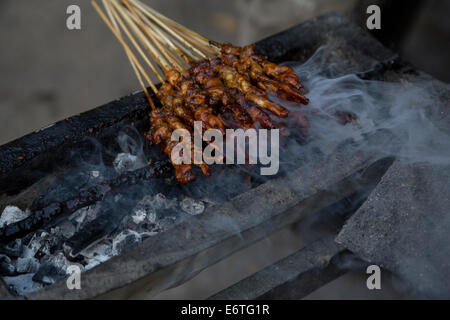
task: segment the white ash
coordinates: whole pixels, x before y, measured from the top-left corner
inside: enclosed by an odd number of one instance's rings
[[[50,234],[43,232],[38,235],[34,235],[29,244],[23,248],[23,251],[21,255],[16,261],[15,266],[17,272],[22,273],[33,273],[37,272],[40,266],[40,262],[35,258],[36,253],[40,250],[45,249],[42,251],[49,253],[49,249],[45,248],[45,238]]]
[[[121,253],[123,250],[128,248],[140,242],[141,240],[141,235],[138,233],[132,230],[128,229],[123,231],[118,235],[114,238],[113,243],[113,250],[112,248],[113,255],[117,255]]]
[[[133,217],[132,215],[132,219],[135,224],[139,224],[146,220],[147,214],[144,210],[139,209],[141,210],[135,210]]]
[[[147,221],[150,223],[157,223],[157,211],[163,209],[172,209],[176,210],[178,207],[178,201],[175,199],[169,199],[159,192],[157,195],[153,196],[149,195],[144,197],[137,205],[134,211],[135,215],[137,214],[142,215],[142,213],[145,213],[147,217]]]
[[[164,194],[160,193],[159,193],[154,196],[152,200],[151,201],[149,197],[143,198],[148,201],[150,201],[147,203],[151,205],[156,209],[174,209],[178,207],[178,203],[177,199],[171,199],[167,198]]]
[[[18,294],[22,296],[35,291],[39,290],[43,288],[43,285],[32,280],[34,274],[30,273],[32,274],[26,274],[14,277],[3,277],[4,282],[14,291]]]
[[[96,218],[101,206],[100,204],[96,204],[94,205],[82,208],[78,210],[69,217],[69,221],[74,221],[76,224],[76,229],[77,231],[84,225],[92,221]]]
[[[187,197],[181,201],[180,205],[183,211],[189,214],[194,215],[198,215],[203,213],[205,209],[205,206],[203,202]]]
[[[25,219],[29,217],[31,213],[27,210],[23,212],[20,208],[13,206],[7,206],[3,211],[3,212],[0,217],[0,228],[1,228],[20,221]]]
[[[62,246],[62,251],[52,252],[51,248],[59,242],[70,238],[88,224],[96,219],[101,209],[101,202],[91,206],[80,209],[56,226],[48,230],[35,233],[26,246],[19,240],[14,243],[14,252],[19,253],[14,257],[2,259],[2,267],[9,275],[24,273],[23,275],[6,278],[5,282],[19,295],[27,294],[67,278],[66,268],[72,264],[66,257],[70,257],[72,249],[66,242]],[[192,199],[185,199],[182,206],[177,199],[167,197],[161,193],[143,197],[131,212],[128,219],[124,221],[118,232],[114,233],[84,249],[80,254],[83,259],[83,271],[91,269],[115,256],[119,255],[125,250],[139,243],[144,239],[155,235],[170,228],[177,219],[177,213],[183,210],[194,215],[204,211],[204,206],[202,202],[198,202]],[[165,210],[169,210],[166,215]]]
[[[85,257],[86,262],[87,260],[87,265],[85,266],[85,270],[89,270],[102,263],[108,260],[114,256],[112,250],[112,244],[109,240],[104,240],[82,251],[80,254]]]
[[[62,252],[58,252],[57,254],[53,255],[49,255],[42,259],[41,264],[38,271],[37,271],[32,279],[33,281],[41,283],[47,285],[53,284],[67,277],[67,272],[68,268],[71,264],[66,258]]]
[[[91,175],[95,178],[101,177],[100,176],[100,172],[96,170],[95,170],[91,172]]]
[[[134,155],[127,153],[119,153],[116,157],[113,163],[113,165],[116,171],[120,173],[124,173],[128,171],[132,171],[137,169],[138,163],[138,157]]]
[[[59,231],[62,236],[67,239],[73,236],[76,232],[76,227],[72,221],[68,220],[64,220],[61,224],[58,225]]]
[[[157,215],[155,211],[151,211],[147,213],[147,220],[150,224],[151,223],[155,224],[157,221]]]
[[[28,256],[26,257],[21,257],[17,259],[15,268],[16,272],[21,273],[34,273],[38,271],[40,264],[38,260],[32,256]]]

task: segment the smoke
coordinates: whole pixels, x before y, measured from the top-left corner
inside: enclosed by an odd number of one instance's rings
[[[394,155],[407,163],[450,164],[450,128],[437,125],[435,119],[440,116],[431,111],[438,109],[439,100],[432,84],[424,79],[405,82],[386,82],[360,79],[353,71],[338,69],[333,61],[333,47],[322,47],[305,63],[293,66],[308,92],[307,96],[311,102],[309,106],[302,106],[272,98],[293,112],[303,112],[311,123],[306,136],[305,130],[287,119],[287,127],[291,135],[280,145],[280,172],[277,176],[282,176],[308,162],[331,155],[346,141],[357,141],[355,151],[365,151],[377,154],[380,158]],[[186,186],[179,185],[173,177],[142,182],[107,197],[102,203],[82,209],[41,237],[24,240],[26,249],[37,243],[42,253],[40,260],[41,265],[32,271],[42,273],[42,265],[55,267],[55,257],[62,258],[61,251],[69,259],[73,259],[74,248],[78,247],[85,269],[89,269],[147,238],[168,230],[175,225],[203,213],[209,206],[222,203],[274,177],[261,177],[259,166],[237,165],[232,166],[218,165],[213,167],[213,177],[209,179],[199,174],[197,180]],[[126,126],[118,133],[115,146],[105,146],[93,139],[87,140],[88,152],[72,153],[74,167],[58,176],[57,187],[47,191],[44,197],[57,199],[68,194],[74,194],[81,190],[112,177],[141,168],[161,157],[155,150],[147,150],[141,133],[131,126]],[[21,274],[16,277],[8,277],[5,281],[21,293],[35,290],[48,283],[31,284],[23,280],[37,279],[31,274]],[[230,216],[210,220],[213,228],[240,236],[239,226]],[[357,116],[356,121],[343,125],[335,119],[338,112],[348,112]],[[51,274],[41,277],[54,282],[61,278],[61,270],[53,268]],[[25,250],[17,257],[24,259],[36,259]],[[327,170],[331,173],[335,165],[330,158]],[[86,239],[86,233],[99,235],[94,239]],[[50,245],[57,242],[67,244],[61,248]],[[17,258],[9,267],[17,268]],[[377,139],[366,139],[375,135]],[[57,266],[66,265],[65,261]]]
[[[439,93],[430,80],[417,77],[410,78],[408,81],[395,79],[391,82],[385,81],[363,80],[353,73],[349,74],[344,70],[337,70],[333,61],[333,47],[324,46],[318,49],[316,53],[304,64],[295,66],[295,71],[309,91],[307,95],[311,102],[309,106],[301,107],[300,111],[304,111],[309,117],[311,125],[310,133],[311,147],[318,148],[326,154],[333,152],[335,147],[347,139],[362,142],[364,138],[382,131],[389,133],[391,140],[382,139],[358,144],[360,149],[375,152],[381,155],[393,155],[409,163],[424,163],[441,165],[450,163],[450,128],[439,123],[439,110],[444,110],[445,107],[439,98]],[[329,121],[337,111],[345,111],[353,113],[357,116],[358,120],[354,123],[343,126],[337,122]],[[284,103],[291,110],[298,110],[298,106]]]
[[[370,200],[363,205],[363,209],[343,232],[344,236],[339,235],[338,241],[347,245],[358,254],[365,256],[369,261],[383,263],[421,294],[440,298],[448,296],[449,274],[447,259],[450,246],[448,239],[448,200],[450,185],[448,174],[450,162],[450,128],[447,114],[449,109],[448,98],[448,86],[438,84],[425,75],[404,76],[386,75],[387,81],[363,80],[353,73],[335,69],[333,62],[333,47],[321,47],[307,63],[294,67],[309,91],[308,96],[312,105],[302,108],[306,113],[310,107],[315,111],[309,117],[311,123],[309,147],[319,149],[322,153],[331,155],[340,143],[348,139],[356,142],[356,150],[375,153],[380,156],[395,156],[397,160],[396,166]],[[348,111],[354,113],[358,119],[355,123],[344,126],[328,121],[336,111]],[[411,293],[411,288],[397,285],[397,289]],[[293,111],[298,106],[286,104]],[[365,139],[370,136],[376,139]]]

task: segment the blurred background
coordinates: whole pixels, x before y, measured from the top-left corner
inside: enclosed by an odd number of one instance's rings
[[[121,47],[91,7],[90,0],[0,0],[0,145],[66,117],[82,112],[137,90],[139,86]],[[358,24],[365,26],[366,9],[369,4],[379,4],[382,9],[382,30],[374,34],[386,44],[400,52],[405,59],[443,81],[450,81],[450,0],[270,0],[143,0],[166,15],[208,37],[220,41],[226,40],[240,45],[248,44],[322,14],[333,11],[350,15]],[[66,27],[66,8],[71,4],[80,5],[82,13],[82,30],[69,32]]]
[[[121,47],[90,5],[90,0],[0,0],[0,145],[57,121],[100,105],[138,90],[139,85]],[[254,0],[143,0],[151,6],[184,25],[216,41],[229,41],[239,45],[248,44],[320,15],[333,11],[348,15],[358,24],[365,28],[366,8],[371,4],[378,4],[382,10],[382,30],[374,32],[374,36],[419,68],[446,82],[450,82],[450,0]],[[291,228],[278,233],[204,271],[191,282],[161,294],[157,298],[203,298],[249,275],[298,249],[300,243],[309,239],[301,238],[297,230]],[[382,292],[369,292],[365,285],[365,274],[350,273],[312,294],[309,298],[402,298],[397,289],[386,286]],[[82,13],[82,30],[69,32],[66,27],[66,8],[72,4],[80,5]],[[230,265],[239,272],[230,272]],[[263,255],[250,252],[265,252]]]

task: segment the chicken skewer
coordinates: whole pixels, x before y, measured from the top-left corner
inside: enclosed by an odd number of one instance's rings
[[[291,68],[274,64],[255,54],[254,46],[239,48],[227,43],[221,45],[205,38],[167,18],[137,0],[102,0],[111,21],[109,21],[94,1],[94,6],[102,18],[125,49],[126,53],[151,106],[150,129],[146,136],[153,144],[160,145],[163,152],[167,154],[175,169],[177,179],[184,184],[196,178],[192,165],[179,165],[172,153],[178,142],[171,141],[173,131],[179,129],[187,130],[192,138],[194,122],[201,121],[203,130],[216,129],[225,134],[225,129],[232,128],[252,129],[257,125],[269,129],[277,128],[281,124],[274,124],[271,115],[281,118],[286,118],[289,114],[287,109],[269,100],[268,93],[276,95],[284,100],[307,104],[309,100],[304,97],[300,81]],[[155,106],[144,84],[145,80],[163,106],[159,108]],[[146,65],[162,84],[158,90],[144,70]],[[204,164],[197,164],[205,175],[210,176],[210,167]],[[125,37],[131,43],[137,54],[126,44]],[[161,73],[157,70],[146,54],[155,62]],[[308,127],[305,117],[301,117],[304,127]],[[145,63],[143,67],[136,56],[141,57]],[[122,29],[126,37],[121,36]],[[192,67],[186,71],[186,66]]]
[[[168,121],[156,109],[152,100],[145,86],[141,83],[153,110],[151,116],[151,130],[154,134],[147,134],[146,137],[151,139],[151,141],[157,144],[160,144],[163,152],[167,154],[174,168],[176,178],[182,183],[187,183],[195,179],[195,175],[190,164],[176,164],[173,158],[172,151],[176,144],[171,141],[171,135],[174,127],[170,128],[170,123],[176,126],[177,122],[171,117],[172,121]],[[125,43],[118,30],[118,27],[114,27],[106,18],[102,11],[95,2],[92,3],[102,18],[114,34],[124,45],[126,52],[139,79],[141,79],[139,74],[136,69],[139,64],[133,53]],[[123,23],[112,7],[107,4],[105,6],[107,11],[110,16],[114,17],[114,22],[117,21],[123,28]],[[155,93],[159,93],[156,87],[147,75],[142,71],[151,87]],[[204,167],[203,172],[208,172]],[[142,70],[142,66],[138,69]],[[108,3],[105,0],[104,3]]]

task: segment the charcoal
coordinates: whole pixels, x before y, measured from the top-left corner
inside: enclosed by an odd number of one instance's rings
[[[0,216],[0,228],[25,219],[26,218],[30,215],[30,213],[26,211],[25,212],[20,209],[20,208],[12,206],[7,206],[4,210],[2,214]]]
[[[6,245],[2,246],[0,243],[0,254],[2,254],[2,253],[7,255],[10,257],[19,257],[21,254],[23,250],[23,243],[22,239],[17,239]]]
[[[118,203],[117,206],[113,204],[109,204],[100,210],[96,219],[91,222],[82,228],[76,233],[66,242],[72,249],[72,255],[75,256],[94,243],[104,238],[113,232],[118,228],[124,217],[129,212]]]
[[[181,201],[180,205],[183,211],[191,215],[198,215],[204,212],[205,208],[205,206],[203,202],[202,201],[198,201],[188,197],[186,197]]]
[[[167,160],[154,165],[145,167],[141,169],[121,175],[113,180],[105,181],[89,189],[81,191],[76,197],[62,200],[64,201],[52,203],[45,207],[38,210],[34,211],[32,215],[26,219],[12,224],[4,228],[0,229],[0,243],[7,243],[15,238],[22,237],[33,231],[42,227],[57,218],[61,219],[68,214],[72,213],[79,209],[93,204],[104,199],[106,195],[119,188],[137,184],[142,181],[149,180],[155,177],[162,176],[171,172],[171,168]]]
[[[76,231],[76,228],[72,222],[73,221],[67,220],[65,221],[64,221],[59,225],[61,236],[67,239],[74,235]]]
[[[11,259],[8,256],[0,254],[0,275],[3,276],[12,276],[16,275],[16,269],[12,263]]]
[[[45,260],[42,264],[39,269],[33,277],[32,280],[39,283],[46,285],[53,284],[67,277],[67,267],[71,264],[67,260],[62,252],[61,252],[56,255],[50,257]]]
[[[133,216],[131,216],[132,220],[135,224],[139,224],[145,221],[147,217],[147,213],[143,210],[136,210]]]
[[[42,284],[34,282],[33,280],[34,274],[30,273],[31,274],[27,274],[11,277],[4,277],[3,279],[6,284],[14,291],[19,295],[25,295],[32,292],[36,291],[42,288]]]
[[[137,232],[130,230],[125,230],[115,237],[113,241],[113,251],[115,254],[119,254],[124,250],[131,247],[137,243],[141,241],[141,237]]]
[[[29,257],[18,258],[16,262],[16,268],[17,272],[22,273],[36,273],[39,267],[39,262],[36,258],[27,256]]]
[[[85,262],[86,260],[85,270],[88,270],[108,260],[114,255],[112,251],[112,244],[107,241],[103,241],[96,244],[82,251],[78,257],[82,257]]]

